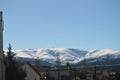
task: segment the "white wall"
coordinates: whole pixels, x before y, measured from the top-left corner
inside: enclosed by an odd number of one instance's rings
[[[23,68],[26,72],[26,76],[25,80],[40,80],[40,75],[35,72],[31,67],[32,66],[27,65],[29,64],[25,64],[24,63]]]

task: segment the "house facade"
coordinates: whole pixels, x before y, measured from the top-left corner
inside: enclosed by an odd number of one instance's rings
[[[3,47],[3,22],[2,15],[2,11],[0,11],[0,80],[5,80],[5,73],[4,60],[4,55],[3,52],[4,54]]]
[[[30,63],[26,62],[22,65],[22,69],[26,72],[26,75],[25,80],[40,80],[41,75],[40,74],[35,68],[34,70],[34,68]]]

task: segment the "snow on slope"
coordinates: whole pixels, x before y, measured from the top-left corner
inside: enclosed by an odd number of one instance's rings
[[[16,53],[16,57],[32,58],[38,58],[44,61],[51,62],[49,63],[54,63],[58,55],[59,59],[60,57],[61,62],[65,63],[68,62],[72,63],[76,63],[80,60],[78,59],[86,55],[87,52],[88,54],[88,51],[84,50],[69,48],[51,48],[49,49],[35,49],[37,50],[33,49],[29,49],[17,50],[13,51]]]
[[[119,57],[120,53],[119,51],[112,50],[108,49],[104,49],[102,50],[92,50],[87,53],[85,57],[88,58],[96,58],[102,56],[100,57],[105,57],[105,55],[109,55],[112,57],[110,58],[115,58]],[[113,56],[111,56],[112,54]]]
[[[67,63],[65,62],[73,63],[77,63],[85,58],[89,59],[90,58],[104,57],[108,54],[112,56],[112,58],[118,58],[116,57],[120,56],[120,51],[111,50],[107,49],[101,50],[89,50],[91,51],[78,49],[70,48],[51,48],[47,49],[28,49],[18,50],[12,51],[16,53],[16,57],[32,58],[34,59],[38,58],[44,61],[46,61],[50,63],[55,63],[57,57],[58,55],[61,61],[61,63]]]

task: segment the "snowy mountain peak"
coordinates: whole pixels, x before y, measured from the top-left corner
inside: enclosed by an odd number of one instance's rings
[[[29,58],[34,59],[38,58],[43,61],[45,61],[51,63],[55,63],[57,57],[59,57],[62,64],[63,63],[68,63],[66,62],[73,63],[77,63],[81,61],[85,58],[88,59],[92,58],[96,58],[105,56],[109,54],[110,55],[112,55],[112,58],[116,58],[120,56],[120,51],[110,50],[111,49],[96,50],[89,50],[91,51],[79,49],[69,48],[45,48],[45,49],[43,48],[41,49],[26,49],[16,50],[12,51],[16,54],[16,57]]]

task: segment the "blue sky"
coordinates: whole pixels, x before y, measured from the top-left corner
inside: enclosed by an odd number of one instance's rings
[[[0,0],[0,10],[3,11],[4,17],[4,28],[5,26],[4,33],[4,46],[5,50],[8,46],[9,41],[13,45],[13,49],[17,49],[34,48],[32,49],[41,48],[72,48],[93,49],[112,49],[119,50],[120,48],[120,0]]]

